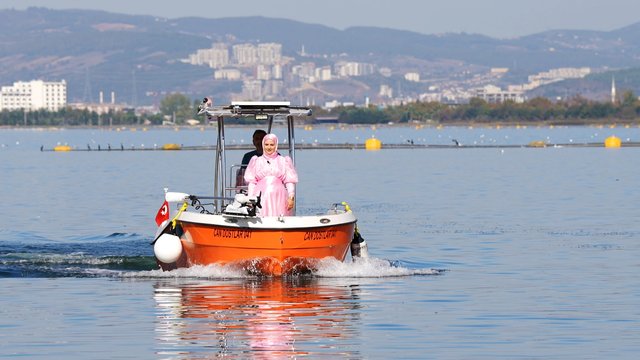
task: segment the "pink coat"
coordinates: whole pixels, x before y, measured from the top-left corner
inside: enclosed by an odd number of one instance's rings
[[[245,172],[244,178],[248,186],[248,195],[253,196],[261,193],[261,206],[260,217],[287,215],[291,215],[291,213],[287,208],[287,204],[288,196],[295,196],[295,185],[298,181],[297,173],[290,157],[275,154],[275,156],[269,157],[264,154],[261,156],[254,156],[250,161]]]

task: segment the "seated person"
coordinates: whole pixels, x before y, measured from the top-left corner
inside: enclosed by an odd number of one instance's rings
[[[263,139],[267,133],[263,130],[259,129],[254,131],[252,138],[253,144],[255,146],[255,150],[250,151],[244,154],[241,164],[241,168],[237,171],[236,178],[236,187],[245,186],[244,177],[245,170],[250,161],[253,156],[261,156],[263,152],[262,143]]]

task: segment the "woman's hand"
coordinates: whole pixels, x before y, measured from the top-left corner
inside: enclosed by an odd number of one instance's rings
[[[287,210],[289,210],[293,209],[294,205],[294,198],[293,196],[289,196],[287,202]]]

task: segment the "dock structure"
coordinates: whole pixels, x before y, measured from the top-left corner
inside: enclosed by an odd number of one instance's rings
[[[407,143],[385,144],[381,146],[380,150],[393,149],[470,149],[495,148],[499,149],[514,148],[562,148],[609,147],[604,142],[590,143],[544,143],[536,141],[526,144],[474,144],[468,145],[457,143],[449,144],[415,144]],[[59,146],[52,148],[41,147],[40,151],[58,151],[62,152],[75,151],[96,151],[100,152],[135,151],[166,151],[189,150],[193,151],[200,150],[215,150],[216,145],[204,145],[186,146],[175,144],[166,144],[162,146],[146,147],[104,146],[88,147],[75,147],[67,145]],[[315,143],[311,144],[297,143],[295,149],[304,150],[367,150],[365,144],[361,143],[329,143],[325,144]],[[229,144],[225,146],[227,150],[251,150],[255,148],[249,144]],[[640,142],[624,142],[618,147],[640,147]],[[281,144],[279,148],[284,149],[288,148],[287,144]]]

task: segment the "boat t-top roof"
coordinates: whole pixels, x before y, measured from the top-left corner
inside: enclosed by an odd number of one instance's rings
[[[216,146],[216,154],[214,178],[214,196],[217,200],[213,201],[216,209],[221,209],[223,199],[226,191],[236,191],[236,189],[229,187],[225,172],[226,166],[224,123],[226,118],[252,117],[258,120],[267,120],[267,132],[270,134],[274,118],[286,118],[287,128],[287,142],[289,155],[295,164],[295,151],[294,118],[299,117],[312,116],[312,110],[307,107],[293,106],[287,101],[253,101],[233,102],[229,105],[221,106],[213,106],[211,99],[205,98],[200,105],[198,115],[205,115],[210,119],[215,119],[217,123],[218,136]]]
[[[207,97],[199,107],[199,114],[206,114],[209,118],[222,117],[254,117],[258,120],[270,116],[280,116],[287,117],[291,116],[296,117],[309,116],[313,113],[309,107],[291,106],[289,101],[246,101],[232,102],[231,105],[219,106],[213,106]]]

